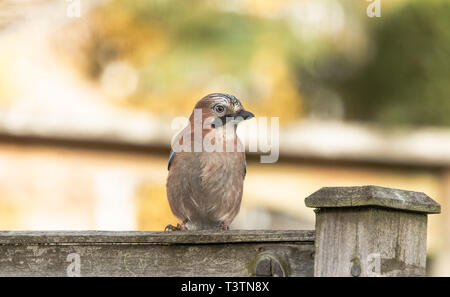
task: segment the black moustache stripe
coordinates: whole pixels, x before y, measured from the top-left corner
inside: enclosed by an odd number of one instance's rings
[[[227,119],[228,118],[233,119],[233,121],[236,117],[240,117],[239,115],[235,116],[231,116],[227,115],[229,116],[224,116],[217,118],[212,122],[211,127],[214,128],[222,127],[226,125]],[[221,124],[222,125],[217,125],[220,124],[215,121],[219,121]]]

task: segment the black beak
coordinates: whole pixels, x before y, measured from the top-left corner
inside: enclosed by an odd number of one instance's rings
[[[241,110],[241,111],[233,116],[225,116],[218,118],[217,118],[212,122],[212,126],[213,128],[217,128],[223,126],[225,126],[228,120],[228,119],[232,119],[234,121],[241,122],[255,117],[256,116],[252,113],[245,110]]]
[[[236,116],[238,117],[242,117],[245,120],[250,119],[255,117],[256,116],[252,113],[245,110],[241,110]]]

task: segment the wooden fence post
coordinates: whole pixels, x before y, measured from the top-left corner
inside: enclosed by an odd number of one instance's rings
[[[423,193],[371,186],[361,187],[326,187],[321,189],[305,199],[306,206],[316,208],[316,228],[314,276],[425,276],[426,258],[427,214],[440,213],[440,205]]]

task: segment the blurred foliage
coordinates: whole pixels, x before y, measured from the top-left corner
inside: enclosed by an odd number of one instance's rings
[[[285,22],[255,16],[239,14],[220,9],[210,1],[189,0],[179,1],[118,1],[112,0],[93,11],[89,18],[90,22],[91,37],[88,43],[83,49],[89,58],[84,65],[86,72],[94,79],[99,79],[108,64],[114,61],[121,60],[131,64],[138,73],[139,81],[137,91],[126,99],[125,103],[156,112],[162,111],[170,115],[177,115],[190,112],[196,101],[208,93],[215,92],[232,93],[242,100],[245,106],[260,116],[282,116],[281,121],[291,121],[303,115],[302,98],[288,57],[296,56],[301,45],[299,39],[293,37]]]
[[[207,93],[216,92],[232,93],[242,100],[245,106],[260,116],[279,116],[283,124],[303,117],[372,121],[387,124],[450,125],[450,83],[450,2],[443,0],[394,0],[382,2],[382,18],[368,18],[366,14],[367,2],[317,0],[313,1],[272,1],[242,0],[238,10],[226,7],[230,2],[203,0],[129,1],[111,0],[95,8],[77,29],[90,32],[78,44],[78,52],[84,53],[74,59],[90,78],[101,83],[109,66],[123,63],[116,68],[139,78],[136,88],[129,92],[123,92],[117,103],[144,109],[166,116],[188,115],[196,101]],[[117,88],[122,88],[121,83],[113,81],[108,84],[117,86],[109,94],[118,94]]]
[[[411,1],[389,13],[383,13],[381,18],[368,20],[373,40],[372,56],[361,68],[347,57],[333,57],[326,62],[322,71],[332,75],[317,78],[323,83],[333,87],[344,100],[347,118],[352,120],[375,121],[383,124],[444,125],[450,126],[450,1],[433,0],[431,1]],[[352,74],[347,77],[340,74],[347,72]]]

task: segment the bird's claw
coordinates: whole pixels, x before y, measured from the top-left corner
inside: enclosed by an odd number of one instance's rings
[[[164,231],[182,231],[186,230],[186,228],[184,224],[182,226],[181,224],[177,224],[177,226],[174,226],[170,224],[165,227]]]
[[[229,230],[229,226],[227,225],[223,222],[221,223],[217,226],[218,230],[226,231]]]

